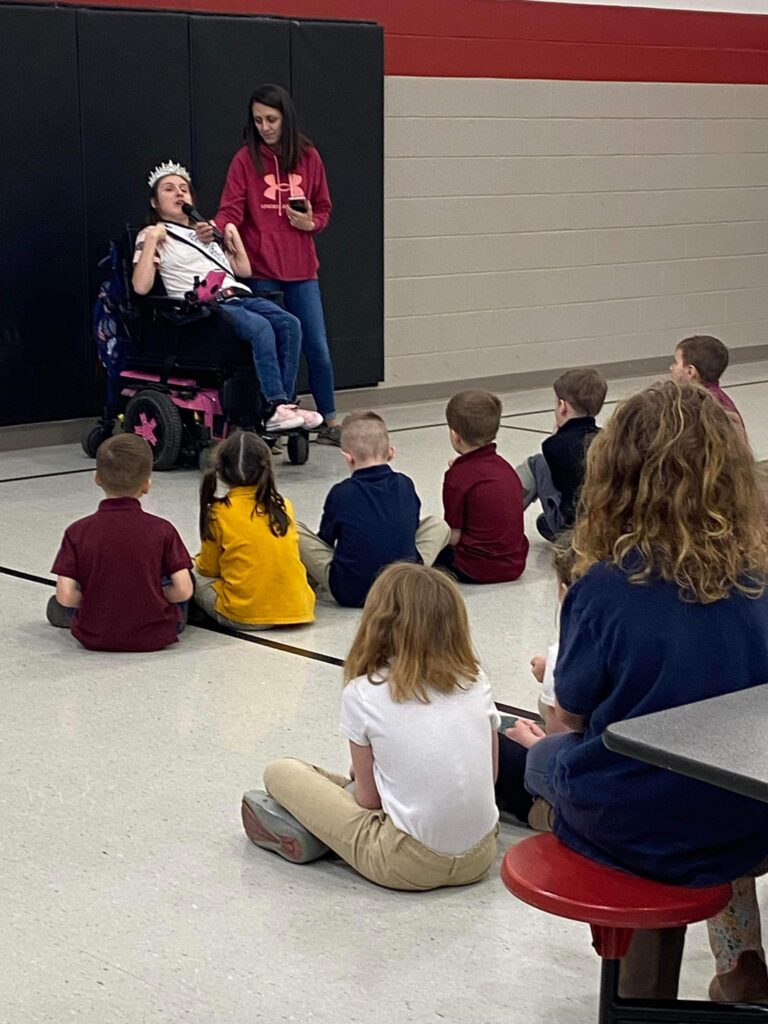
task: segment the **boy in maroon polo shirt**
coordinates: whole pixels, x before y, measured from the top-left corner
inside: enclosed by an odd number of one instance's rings
[[[744,422],[733,400],[720,386],[720,379],[729,364],[729,352],[724,343],[716,337],[703,335],[695,335],[684,339],[677,345],[670,369],[671,376],[680,382],[692,381],[703,385],[723,407],[729,417],[746,438]]]
[[[52,625],[71,628],[73,635],[89,650],[132,652],[157,650],[176,642],[178,633],[183,626],[179,605],[192,597],[191,559],[175,528],[168,521],[144,512],[139,501],[151,485],[152,450],[144,438],[128,433],[111,437],[102,443],[97,452],[95,482],[106,494],[96,513],[74,523],[66,530],[51,572],[57,574],[56,595],[49,600],[47,618]]]
[[[499,429],[502,407],[498,397],[486,391],[473,389],[460,392],[449,400],[446,412],[452,446],[459,456],[451,462],[443,483],[444,517],[451,529],[450,546],[442,551],[436,563],[447,568],[460,583],[494,583],[516,580],[524,571],[529,544],[524,532],[522,485],[513,467],[496,453],[495,437]]]

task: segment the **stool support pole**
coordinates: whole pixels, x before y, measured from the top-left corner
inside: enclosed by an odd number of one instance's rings
[[[691,1000],[656,1000],[647,1002],[620,998],[618,994],[619,973],[621,961],[617,959],[603,959],[602,964],[599,1003],[599,1024],[711,1024],[746,1024],[750,1022],[760,1022],[768,1024],[768,1005],[742,1004],[728,1004]]]

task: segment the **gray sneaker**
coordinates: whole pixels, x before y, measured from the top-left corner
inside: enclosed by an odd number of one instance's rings
[[[49,598],[46,609],[46,616],[49,623],[58,628],[70,628],[75,611],[75,609],[66,607],[60,604],[54,595]]]
[[[285,859],[297,863],[306,863],[317,859],[329,852],[329,848],[314,836],[283,807],[263,791],[257,790],[244,793],[241,810],[244,829],[249,838],[256,846],[276,852]]]
[[[316,443],[336,446],[340,447],[341,428],[338,426],[330,426],[324,425],[319,428],[314,439]]]

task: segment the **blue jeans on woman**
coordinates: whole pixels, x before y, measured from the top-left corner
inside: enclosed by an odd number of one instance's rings
[[[326,421],[334,419],[336,415],[334,396],[334,374],[327,339],[319,282],[315,279],[296,281],[280,281],[273,279],[254,279],[249,282],[253,290],[282,291],[286,309],[300,321],[301,325],[303,351],[307,361],[309,378],[309,387],[319,411]]]
[[[300,322],[296,317],[268,299],[254,298],[237,298],[227,301],[221,308],[223,313],[233,324],[237,337],[251,345],[254,364],[263,395],[268,402],[278,404],[292,401],[294,396],[301,348],[302,331]]]
[[[576,745],[584,739],[581,734],[568,732],[566,733],[556,733],[545,737],[535,744],[527,751],[524,780],[525,788],[533,797],[543,797],[551,806],[555,807],[557,799],[553,784],[553,772],[555,759],[561,750]]]

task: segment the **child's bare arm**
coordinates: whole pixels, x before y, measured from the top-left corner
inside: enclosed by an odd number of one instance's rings
[[[458,544],[460,540],[462,535],[461,530],[456,529],[452,529],[451,532],[449,544],[454,547]]]
[[[191,574],[188,569],[183,569],[171,575],[169,584],[163,587],[163,592],[166,600],[170,603],[177,603],[189,600],[192,596],[194,587]]]
[[[56,600],[63,606],[69,608],[78,608],[82,602],[82,593],[76,580],[68,577],[58,575],[56,583]]]
[[[376,784],[373,772],[373,752],[371,747],[357,744],[350,740],[350,748],[352,764],[356,786],[355,797],[358,804],[367,809],[381,809],[381,801]]]
[[[538,655],[532,658],[530,662],[532,674],[538,683],[542,684],[543,683],[546,666],[546,656]]]

